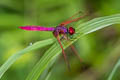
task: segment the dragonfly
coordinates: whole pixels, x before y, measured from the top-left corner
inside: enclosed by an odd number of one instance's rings
[[[73,22],[76,22],[80,20],[80,19],[85,17],[86,15],[87,14],[84,15],[73,19],[73,17],[74,17],[81,13],[81,11],[80,11],[78,12],[71,17],[66,20],[58,25],[59,26],[54,27],[50,27],[38,26],[20,26],[19,28],[23,30],[32,31],[49,31],[53,32],[53,34],[56,38],[62,50],[62,53],[64,57],[64,61],[65,61],[69,69],[70,69],[70,67],[69,63],[67,59],[67,57],[61,42],[62,39],[69,40],[70,42],[70,38],[67,37],[71,36],[75,34],[75,28],[71,26],[70,25],[67,29],[67,25]],[[73,50],[75,54],[79,59],[81,62],[81,59],[74,47],[73,45],[70,45],[71,49]],[[59,36],[62,35],[61,37]]]

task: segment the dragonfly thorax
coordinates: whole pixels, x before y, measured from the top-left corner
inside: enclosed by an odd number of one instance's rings
[[[57,26],[53,32],[54,36],[56,37],[60,34],[67,34],[68,33],[68,29],[66,27],[62,26]]]

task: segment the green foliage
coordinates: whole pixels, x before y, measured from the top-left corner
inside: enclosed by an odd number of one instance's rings
[[[26,53],[33,50],[40,48],[53,43],[53,40],[51,39],[46,40],[37,42],[32,45],[31,45],[24,49],[16,53],[9,58],[0,68],[0,79],[2,76],[13,63],[19,58]]]
[[[95,31],[108,26],[109,25],[116,24],[120,23],[120,14],[116,14],[116,15],[109,16],[97,18],[84,23],[79,25],[77,28],[77,33],[81,35],[78,35],[76,40],[72,41],[73,42],[75,41],[82,36]],[[61,51],[59,46],[56,46],[56,42],[45,54],[36,65],[33,69],[32,71],[27,78],[27,80],[37,80],[41,74],[46,68],[49,63],[54,59],[57,57],[57,56]],[[53,40],[49,39],[50,40],[41,41],[36,43],[31,46],[30,46],[23,50],[15,54],[8,59],[9,60],[5,62],[3,66],[1,66],[0,71],[1,75],[0,73],[1,78],[5,71],[19,58],[19,57],[23,55],[27,52],[32,50],[37,49],[46,45],[53,43]],[[69,44],[65,45],[67,47],[72,43],[70,42]]]
[[[120,44],[119,40],[120,32],[120,6],[119,7],[120,0],[97,0],[99,1],[93,0],[63,0],[65,1],[59,0],[22,0],[0,0],[0,66],[0,79],[3,80],[25,80],[23,79],[30,80],[72,80],[99,80],[97,79],[105,80],[108,78],[108,74],[110,74],[112,67],[111,65],[115,64],[118,59],[120,55],[119,53]],[[76,28],[76,34],[73,36],[71,41],[62,41],[65,49],[66,53],[72,53],[72,51],[68,48],[70,44],[74,43],[75,46],[82,59],[85,64],[81,64],[73,55],[69,54],[68,58],[71,64],[71,72],[67,72],[67,69],[64,62],[60,57],[61,49],[57,41],[53,40],[55,39],[51,32],[36,32],[25,31],[18,29],[19,26],[30,25],[37,25],[49,27],[53,26],[54,27],[70,17],[78,11],[82,11],[83,15],[87,12],[91,12],[89,18],[95,18],[87,21],[80,20],[79,22],[71,24],[67,27],[72,26]],[[118,80],[120,73],[118,70],[119,69],[116,65],[108,79]],[[30,43],[35,43],[30,46],[27,45]],[[51,47],[48,45],[55,43]],[[27,46],[29,47],[25,48]]]

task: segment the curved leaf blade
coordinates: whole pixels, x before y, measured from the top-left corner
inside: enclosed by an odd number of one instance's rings
[[[54,42],[53,39],[49,39],[41,41],[40,41],[33,44],[34,45],[29,46],[26,48],[16,53],[9,58],[0,68],[0,79],[3,75],[10,67],[16,60],[26,53],[33,50],[40,48],[53,43]]]
[[[116,71],[120,66],[120,58],[114,67],[111,73],[108,78],[108,80],[112,80],[113,77]]]

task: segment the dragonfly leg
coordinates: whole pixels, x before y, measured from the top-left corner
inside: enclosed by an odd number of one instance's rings
[[[64,40],[62,39],[68,40],[68,38],[63,35],[64,36],[61,36],[60,40]]]
[[[63,36],[59,39],[62,40],[64,39],[64,36]]]
[[[66,63],[66,66],[67,64],[69,71],[70,69],[70,65],[68,59],[67,61],[67,57],[64,51],[64,49],[61,43],[59,36],[56,37],[59,43],[61,48],[62,48],[62,53],[64,57],[64,59]]]
[[[71,44],[70,46],[75,55],[77,56],[80,62],[82,62],[82,60],[79,55],[74,46]],[[63,34],[65,39],[69,41],[70,41],[66,35],[67,34]]]
[[[74,53],[78,58],[81,63],[82,61],[82,60],[79,55],[74,46],[72,45],[70,45],[71,48]]]

